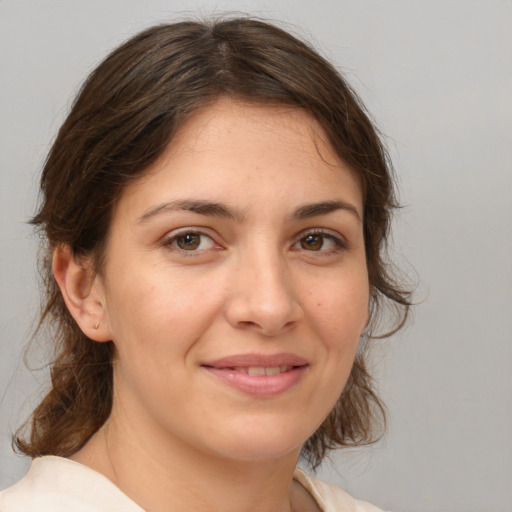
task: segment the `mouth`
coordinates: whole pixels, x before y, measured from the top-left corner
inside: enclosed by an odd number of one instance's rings
[[[271,397],[282,394],[294,387],[300,382],[309,366],[307,360],[292,354],[278,354],[269,356],[254,354],[248,354],[229,357],[203,363],[201,367],[207,371],[217,382],[235,389],[245,394],[258,397]]]
[[[284,366],[280,366],[266,367],[262,366],[242,367],[244,366],[230,368],[234,371],[254,376],[277,375],[291,370],[295,367],[293,366],[282,365]]]

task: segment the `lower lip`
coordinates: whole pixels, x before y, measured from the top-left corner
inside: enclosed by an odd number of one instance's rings
[[[257,397],[273,397],[282,394],[298,384],[308,366],[296,367],[288,371],[274,375],[251,375],[230,369],[209,367],[203,366],[204,369],[224,383],[246,394]]]

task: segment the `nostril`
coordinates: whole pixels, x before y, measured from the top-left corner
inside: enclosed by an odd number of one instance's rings
[[[254,322],[250,321],[240,321],[239,323],[240,325],[246,327],[255,326],[258,325]]]

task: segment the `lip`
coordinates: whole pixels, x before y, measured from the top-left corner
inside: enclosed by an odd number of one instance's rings
[[[255,354],[242,354],[230,356],[215,360],[202,362],[201,367],[221,382],[245,394],[256,397],[274,397],[287,391],[299,383],[309,365],[307,360],[294,354],[285,353],[271,355]],[[271,375],[250,375],[242,370],[252,367],[265,368],[289,367],[285,372]]]

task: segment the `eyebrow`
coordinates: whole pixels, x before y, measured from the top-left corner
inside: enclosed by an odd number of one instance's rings
[[[330,213],[335,211],[342,210],[347,211],[352,214],[361,222],[362,220],[357,208],[353,205],[344,201],[338,200],[332,200],[330,201],[318,202],[304,205],[296,209],[292,217],[297,220],[302,220],[313,217]]]
[[[144,213],[138,220],[141,225],[157,215],[171,211],[189,211],[203,215],[221,217],[237,220],[242,220],[243,216],[244,216],[242,212],[230,206],[215,202],[203,200],[178,200],[160,204]]]
[[[175,200],[177,201],[166,202],[158,205],[144,213],[138,220],[138,224],[143,224],[155,217],[161,214],[171,211],[190,211],[202,215],[220,217],[241,221],[244,217],[244,213],[236,208],[220,203],[204,200]],[[354,205],[340,200],[327,201],[312,203],[301,206],[294,211],[291,218],[295,220],[304,220],[313,217],[328,214],[335,211],[342,210],[346,211],[352,214],[361,222],[361,218],[357,209]]]

